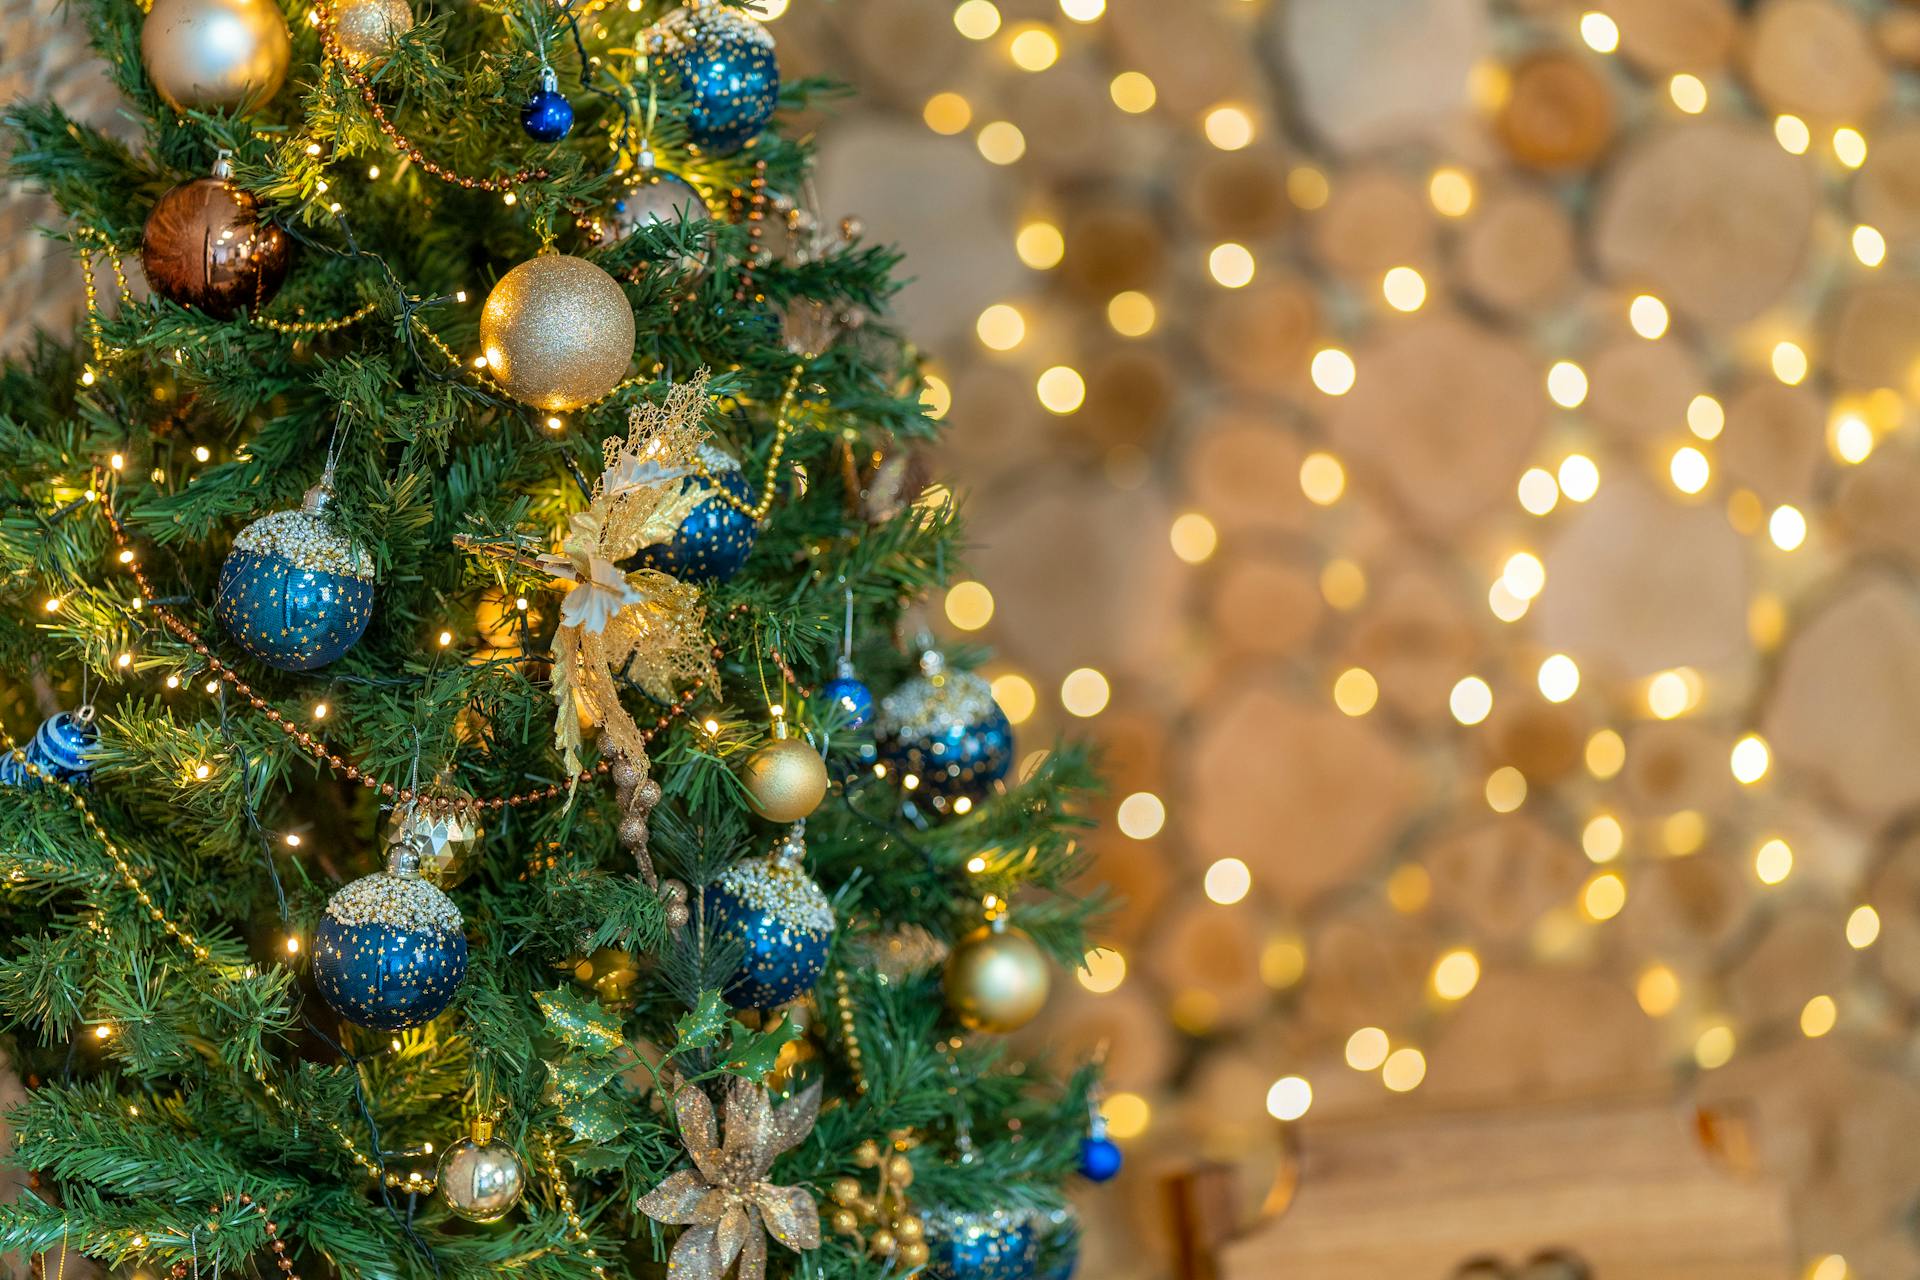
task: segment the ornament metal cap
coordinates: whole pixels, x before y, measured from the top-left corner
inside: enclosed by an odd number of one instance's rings
[[[774,861],[783,867],[798,868],[803,864],[806,852],[805,831],[805,819],[801,819],[792,824],[785,836],[773,852]]]
[[[214,162],[210,170],[210,176],[223,180],[231,178],[232,174],[231,158],[233,154],[231,150],[224,148],[216,149]]]
[[[495,1123],[492,1117],[485,1115],[476,1115],[471,1121],[469,1127],[469,1136],[475,1145],[484,1145],[491,1141],[495,1128]]]

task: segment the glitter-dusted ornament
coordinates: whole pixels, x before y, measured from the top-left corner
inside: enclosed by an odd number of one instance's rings
[[[694,222],[709,220],[710,213],[702,197],[688,182],[672,174],[644,165],[626,179],[607,214],[601,218],[600,237],[603,244],[615,243],[643,227],[661,224],[672,226],[684,221]]]
[[[389,849],[388,870],[357,879],[334,894],[314,935],[313,976],[320,994],[342,1019],[380,1030],[404,1030],[430,1021],[449,1005],[466,971],[468,948],[459,911],[447,895],[420,877],[412,851],[404,845]]]
[[[776,720],[776,738],[750,754],[741,769],[741,776],[755,814],[781,824],[800,822],[815,811],[825,796],[829,781],[826,765],[819,752],[804,739],[785,735],[784,721]]]
[[[526,404],[552,412],[569,410],[602,399],[620,382],[634,353],[635,327],[632,309],[621,286],[599,266],[578,257],[550,253],[521,263],[501,278],[489,293],[480,320],[480,344],[490,372],[508,394]]]
[[[388,845],[409,845],[417,861],[419,874],[434,885],[447,889],[464,879],[469,869],[468,856],[484,833],[480,808],[473,798],[437,782],[411,801],[394,806],[384,834]]]
[[[531,94],[521,109],[521,122],[524,130],[529,137],[537,141],[551,143],[563,139],[571,130],[574,120],[574,111],[569,101],[558,89],[558,77],[550,67],[542,70],[541,86]]]
[[[27,763],[31,763],[42,776],[65,782],[84,785],[91,779],[91,754],[97,743],[98,732],[94,707],[83,705],[74,712],[59,712],[43,721],[23,750]],[[30,789],[40,785],[42,778],[33,776],[10,752],[0,757],[0,785]]]
[[[338,45],[348,61],[356,65],[365,65],[383,58],[392,51],[400,37],[413,28],[415,19],[409,0],[346,0],[335,9],[335,35]]]
[[[1037,1274],[1040,1241],[1031,1214],[1011,1211],[963,1212],[936,1208],[923,1215],[932,1260],[922,1274],[929,1280],[1027,1280]]]
[[[780,79],[773,38],[763,24],[714,0],[696,0],[657,26],[649,42],[650,51],[663,54],[693,106],[685,121],[690,135],[699,145],[721,153],[736,150],[760,133],[778,107]]]
[[[325,512],[331,497],[330,478],[308,490],[301,509],[275,512],[254,521],[237,535],[222,569],[214,611],[232,639],[256,659],[284,671],[305,671],[327,665],[345,654],[362,636],[370,618],[374,594],[373,564],[368,552],[332,527]]]
[[[712,480],[695,473],[682,478],[681,489],[687,507],[670,538],[641,548],[637,555],[622,563],[624,568],[655,568],[683,581],[710,584],[725,582],[738,572],[752,551],[758,532],[754,518],[736,504],[752,505],[752,493],[736,462],[717,448],[702,444],[698,454]],[[730,503],[721,491],[735,499]]]
[[[965,812],[986,796],[1008,770],[1013,760],[1013,733],[1008,719],[995,702],[987,681],[969,672],[947,670],[942,654],[930,650],[921,655],[921,675],[907,681],[883,699],[874,730],[876,755],[915,802],[928,805],[938,812]]]
[[[1029,1024],[1045,1005],[1052,980],[1046,957],[1028,935],[1008,924],[1003,914],[955,943],[944,970],[943,988],[950,1011],[969,1029],[1006,1034]]]
[[[142,61],[155,88],[176,110],[223,110],[264,105],[279,90],[288,69],[291,48],[289,29],[275,0],[156,0],[143,21],[140,40]]]
[[[725,990],[726,999],[737,1008],[771,1009],[810,992],[826,966],[836,921],[823,889],[804,872],[804,823],[796,823],[781,844],[767,857],[743,860],[725,873],[710,891],[708,906],[717,939],[740,943],[745,952],[741,967]]]
[[[149,285],[168,300],[200,310],[217,319],[229,319],[244,307],[256,312],[273,298],[287,275],[293,246],[284,230],[261,221],[256,198],[230,181],[231,167],[223,152],[209,177],[181,184],[161,196],[147,217],[142,234],[141,263]]]
[[[521,1200],[525,1187],[524,1167],[511,1146],[495,1138],[493,1121],[481,1117],[473,1119],[468,1136],[450,1145],[441,1156],[437,1170],[438,1190],[452,1212],[472,1222],[491,1223],[503,1217]]]

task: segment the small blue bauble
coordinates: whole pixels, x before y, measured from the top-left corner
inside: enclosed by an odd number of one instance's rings
[[[305,671],[327,665],[345,654],[362,636],[370,618],[374,592],[373,564],[365,550],[332,529],[322,513],[330,492],[324,484],[308,491],[303,509],[270,513],[241,530],[223,566],[214,611],[232,639],[257,660],[284,671]]]
[[[1092,1182],[1103,1183],[1112,1179],[1121,1171],[1123,1160],[1121,1149],[1109,1138],[1104,1135],[1093,1135],[1082,1140],[1080,1151],[1079,1170],[1082,1176]]]
[[[973,1214],[934,1209],[925,1215],[926,1236],[932,1258],[923,1275],[930,1280],[1029,1280],[1037,1274],[1039,1241],[1030,1215],[996,1211]]]
[[[728,871],[709,891],[708,908],[716,938],[739,943],[746,949],[742,965],[724,993],[735,1008],[772,1009],[810,992],[827,964],[835,923],[830,903],[818,885],[805,873],[803,824],[797,824],[778,850],[766,857],[745,860]]]
[[[92,751],[98,741],[95,714],[92,706],[82,706],[77,712],[62,712],[43,721],[24,749],[25,756],[42,774],[67,783],[84,784],[90,780]],[[29,788],[40,786],[40,779],[31,774],[10,752],[0,757],[0,785]]]
[[[911,777],[910,797],[941,812],[967,809],[988,795],[1013,762],[1013,734],[1009,721],[993,699],[987,681],[969,672],[947,671],[940,654],[930,651],[921,658],[922,675],[909,680],[882,700],[875,728],[876,757],[904,788]]]
[[[404,1030],[430,1021],[449,1005],[466,971],[468,950],[459,910],[444,893],[418,876],[405,861],[408,851],[395,853],[392,869],[360,878],[334,894],[314,935],[313,972],[316,986],[328,1005],[346,1021],[378,1030]]]
[[[573,125],[574,111],[568,99],[553,87],[542,87],[530,96],[521,111],[521,123],[526,134],[536,141],[548,143],[556,142],[566,137]]]
[[[840,660],[836,677],[826,683],[821,690],[821,698],[841,715],[846,728],[858,729],[872,720],[876,705],[875,697],[867,685],[856,676],[851,662],[843,656]]]
[[[690,474],[681,481],[681,496],[686,509],[671,540],[641,548],[623,567],[654,568],[687,582],[720,583],[730,579],[744,565],[758,535],[755,519],[716,493],[713,484],[699,474]],[[718,450],[703,445],[700,458],[720,488],[742,503],[753,504],[751,491],[737,464]]]
[[[717,4],[699,3],[668,25],[658,41],[692,105],[686,121],[690,137],[701,146],[721,153],[736,150],[761,132],[778,106],[780,79],[773,39],[761,23]]]

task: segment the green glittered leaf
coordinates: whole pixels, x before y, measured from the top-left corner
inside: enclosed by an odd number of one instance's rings
[[[591,1095],[562,1107],[559,1113],[561,1121],[571,1130],[575,1141],[597,1144],[607,1142],[623,1131],[626,1126],[626,1108],[612,1094],[597,1092]]]
[[[801,1030],[792,1018],[782,1018],[774,1028],[764,1031],[752,1031],[736,1023],[722,1071],[761,1084],[775,1066],[781,1049],[801,1036]]]
[[[622,1060],[599,1057],[589,1058],[571,1058],[549,1065],[549,1087],[555,1100],[564,1105],[596,1093],[626,1068]]]
[[[564,988],[537,992],[535,998],[543,1013],[549,1031],[570,1047],[598,1054],[610,1053],[624,1044],[620,1020],[601,1007],[594,999]]]
[[[718,1044],[723,1030],[730,1022],[728,1007],[718,991],[708,991],[702,995],[697,1006],[676,1023],[677,1040],[676,1052],[709,1048]]]

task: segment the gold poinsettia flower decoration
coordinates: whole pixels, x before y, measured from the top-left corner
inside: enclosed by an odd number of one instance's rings
[[[776,1109],[766,1088],[732,1077],[724,1102],[724,1140],[718,1131],[712,1102],[698,1086],[683,1083],[674,1095],[673,1104],[684,1146],[696,1167],[673,1174],[638,1201],[639,1210],[658,1222],[688,1227],[676,1243],[669,1260],[669,1280],[721,1280],[738,1260],[740,1280],[765,1280],[768,1233],[792,1251],[814,1250],[821,1243],[818,1206],[805,1187],[778,1187],[765,1180],[775,1157],[795,1146],[812,1130],[820,1108],[821,1088],[817,1083]]]

